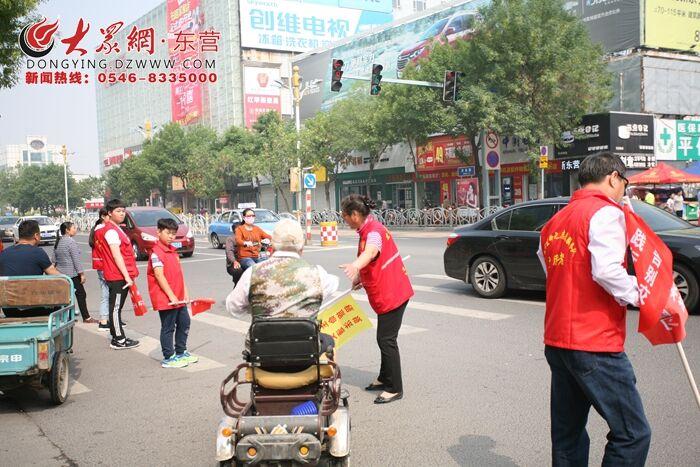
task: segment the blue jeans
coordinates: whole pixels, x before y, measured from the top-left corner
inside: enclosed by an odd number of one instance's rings
[[[174,309],[161,311],[158,312],[161,322],[161,326],[160,339],[163,355],[165,359],[172,357],[174,353],[181,354],[185,352],[190,325],[191,320],[186,306]],[[175,347],[173,350],[173,333],[175,336]]]
[[[602,466],[644,466],[650,444],[651,432],[636,385],[636,380],[632,366],[625,353],[585,352],[545,346],[545,355],[551,369],[551,418],[552,466],[589,466],[589,440],[586,425],[591,405],[605,419],[610,429]]]
[[[109,288],[105,280],[103,271],[98,270],[97,273],[98,279],[100,283],[101,288],[100,311],[100,321],[107,321],[109,314]]]
[[[264,261],[264,259],[258,258],[244,258],[239,261],[243,270],[245,270],[251,267],[255,264],[260,263]]]

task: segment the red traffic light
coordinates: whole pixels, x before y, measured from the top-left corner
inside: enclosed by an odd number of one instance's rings
[[[344,64],[343,60],[339,59],[333,59],[333,70],[337,70],[335,71],[341,70],[344,65]]]
[[[342,68],[344,64],[343,60],[337,59],[332,59],[332,68],[331,87],[331,91],[335,92],[339,92],[342,87],[341,79],[343,74]]]

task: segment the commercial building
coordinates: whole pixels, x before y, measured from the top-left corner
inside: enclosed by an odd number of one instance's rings
[[[52,163],[59,164],[63,164],[63,158],[61,154],[61,145],[53,144],[49,144],[47,136],[27,136],[25,144],[13,144],[0,146],[0,170],[12,169],[21,166],[42,166]]]

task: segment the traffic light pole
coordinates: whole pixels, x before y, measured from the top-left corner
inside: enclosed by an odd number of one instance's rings
[[[68,216],[69,209],[68,204],[68,196],[67,173],[67,150],[66,145],[62,145],[61,153],[63,157],[64,167],[64,179],[65,201],[65,214],[67,218]]]
[[[443,83],[430,82],[426,81],[408,80],[387,78],[383,78],[382,82],[388,83],[420,86],[443,89]],[[371,81],[371,77],[365,77],[354,75],[343,75],[343,80],[348,79],[352,80],[367,81]]]

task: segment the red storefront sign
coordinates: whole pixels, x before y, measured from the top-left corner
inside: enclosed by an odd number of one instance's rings
[[[167,0],[167,24],[169,57],[175,60],[176,64],[172,71],[177,75],[184,73],[187,78],[186,82],[175,82],[171,84],[171,98],[172,120],[183,125],[192,123],[200,119],[202,115],[202,85],[196,80],[190,80],[190,74],[197,72],[193,68],[185,69],[183,65],[186,60],[191,63],[200,57],[200,51],[197,36],[202,27],[203,17],[200,6],[200,0]]]
[[[455,137],[444,135],[430,138],[427,144],[423,146],[418,146],[417,151],[417,170],[420,172],[429,172],[442,169],[451,168],[456,168],[463,165],[474,165],[471,145],[467,139],[463,136]],[[459,158],[459,153],[469,158],[467,162]],[[454,172],[456,177],[456,169]]]
[[[90,201],[86,201],[85,204],[85,209],[91,210],[92,209],[96,210],[100,209],[104,207],[104,201],[100,201],[92,200]]]

